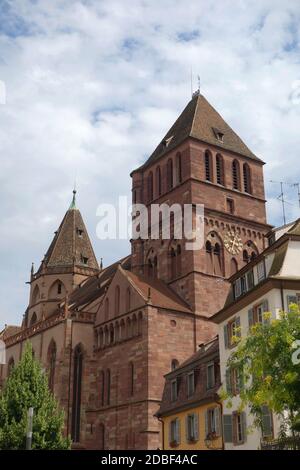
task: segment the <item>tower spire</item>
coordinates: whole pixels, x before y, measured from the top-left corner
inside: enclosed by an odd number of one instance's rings
[[[76,192],[77,192],[75,188],[73,190],[73,196],[72,201],[70,207],[70,209],[76,209]]]

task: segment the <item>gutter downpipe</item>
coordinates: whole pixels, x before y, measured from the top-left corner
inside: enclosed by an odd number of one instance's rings
[[[156,418],[161,422],[162,426],[162,450],[165,450],[165,445],[164,430],[164,421],[159,417]]]

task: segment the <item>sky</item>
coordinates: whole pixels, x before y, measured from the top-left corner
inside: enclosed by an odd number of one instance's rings
[[[102,258],[105,266],[130,252],[127,240],[109,241],[99,240],[96,235],[97,207],[102,203],[115,203],[119,195],[130,195],[130,172],[147,159],[191,97],[191,68],[193,79],[193,90],[197,89],[197,75],[201,80],[201,91],[253,151],[266,162],[264,169],[266,189],[268,222],[275,225],[282,224],[279,184],[270,182],[284,181],[287,217],[288,222],[300,216],[297,189],[289,184],[300,182],[300,30],[300,0],[217,0],[105,0],[0,0],[0,209],[1,213],[0,274],[0,331],[4,324],[19,324],[28,302],[30,268],[33,261],[37,268],[70,202],[75,180],[77,191],[77,204],[84,218],[98,259]]]

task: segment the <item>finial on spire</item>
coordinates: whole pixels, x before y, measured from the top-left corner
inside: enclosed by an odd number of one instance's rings
[[[100,269],[102,272],[103,268],[103,258],[101,258],[100,261]]]
[[[73,192],[73,196],[72,201],[70,207],[70,209],[76,209],[76,194],[77,192],[74,186]]]

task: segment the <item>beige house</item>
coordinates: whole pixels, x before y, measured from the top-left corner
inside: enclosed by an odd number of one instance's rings
[[[259,255],[230,278],[231,288],[225,307],[213,316],[212,320],[219,325],[219,340],[221,376],[223,384],[235,394],[232,401],[232,408],[226,408],[227,401],[224,403],[223,412],[224,440],[225,449],[259,449],[261,444],[261,439],[273,439],[278,435],[280,423],[279,419],[271,414],[269,410],[265,407],[263,418],[263,429],[256,429],[252,432],[253,418],[247,408],[239,414],[239,390],[240,384],[238,375],[228,371],[226,364],[236,344],[233,340],[237,330],[242,337],[248,334],[249,327],[258,322],[264,322],[263,312],[270,312],[273,318],[278,318],[280,311],[287,311],[291,303],[300,303],[300,219],[294,223],[274,230],[268,234],[269,246]]]

